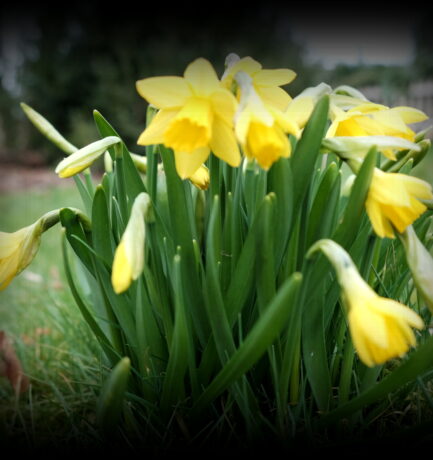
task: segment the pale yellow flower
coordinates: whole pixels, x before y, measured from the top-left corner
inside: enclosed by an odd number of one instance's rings
[[[12,233],[0,232],[0,290],[4,289],[9,285],[13,278],[23,271],[32,261],[36,254],[40,245],[41,235],[43,231],[42,223],[40,221]]]
[[[120,242],[115,252],[112,268],[112,284],[114,291],[118,294],[127,290],[133,281],[137,279],[142,273],[144,266],[145,220],[150,204],[150,199],[147,193],[140,193],[136,198],[133,204],[129,220]]]
[[[299,135],[300,130],[295,117],[292,118],[281,111],[271,106],[265,104],[253,87],[251,77],[243,72],[236,73],[236,79],[241,91],[241,97],[238,110],[235,117],[235,130],[236,136],[242,147],[247,158],[256,160],[262,168],[269,169],[271,165],[281,157],[289,157],[291,153],[291,145],[286,133],[290,133],[296,136]]]
[[[389,108],[385,106],[365,101],[362,103],[354,106],[346,111],[342,109],[335,103],[331,103],[330,113],[332,122],[327,132],[326,137],[373,136],[393,136],[414,142],[416,133],[407,125],[422,121],[428,118],[422,111],[409,107],[401,107]],[[395,155],[393,149],[382,149],[382,153],[390,159],[395,160]]]
[[[370,367],[384,363],[393,358],[400,357],[407,353],[410,347],[416,345],[416,339],[412,328],[421,329],[425,326],[419,315],[406,306],[394,300],[381,297],[363,280],[349,255],[340,245],[329,239],[325,239],[317,241],[309,252],[307,258],[320,249],[327,257],[335,269],[342,292],[343,303],[347,310],[349,328],[354,346],[362,362]]]
[[[188,65],[184,73],[184,77],[168,76],[147,78],[137,82],[137,89],[140,95],[159,110],[150,123],[138,139],[138,144],[142,145],[161,144],[173,149],[174,153],[177,172],[184,179],[192,176],[207,159],[211,151],[218,157],[232,166],[238,166],[241,160],[240,151],[233,132],[233,119],[237,105],[236,99],[232,93],[223,87],[210,63],[202,57]]]
[[[222,77],[222,82],[227,88],[231,88],[238,72],[243,72],[251,77],[253,88],[265,104],[278,110],[285,111],[292,99],[287,92],[279,87],[290,83],[296,78],[296,74],[293,70],[284,68],[274,69],[263,69],[260,63],[250,57],[245,57],[241,59],[236,54],[231,54],[226,58],[227,67]]]
[[[383,238],[384,237],[394,238],[394,228],[401,233],[419,217],[427,208],[419,199],[433,199],[432,188],[430,184],[416,177],[398,173],[387,173],[375,168],[368,194],[366,202],[366,210],[374,230],[377,235]]]

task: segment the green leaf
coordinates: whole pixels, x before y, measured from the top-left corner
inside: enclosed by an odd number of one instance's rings
[[[362,219],[364,215],[364,207],[373,175],[377,160],[377,150],[373,147],[366,156],[354,182],[349,199],[347,203],[343,217],[336,230],[332,239],[345,248],[349,248],[354,241],[358,233]]]
[[[98,401],[96,413],[97,421],[103,432],[107,435],[113,432],[119,422],[122,411],[126,390],[131,368],[129,357],[123,357],[112,370],[108,378],[103,385]]]
[[[328,118],[329,102],[329,95],[324,95],[317,103],[304,129],[301,139],[298,141],[291,160],[291,165],[294,183],[293,190],[293,213],[296,214],[301,206],[313,175],[316,163],[318,157]]]
[[[169,353],[169,358],[163,384],[160,404],[163,414],[170,415],[170,410],[173,410],[178,403],[182,402],[185,396],[184,391],[184,377],[188,367],[189,337],[185,308],[185,302],[182,285],[181,274],[181,257],[177,254],[174,258],[174,263],[173,274],[174,272],[173,286],[175,309],[175,317],[173,337]]]
[[[99,185],[96,190],[94,197],[92,211],[92,241],[94,250],[108,266],[112,265],[114,254],[114,242],[111,230],[111,225],[109,217],[109,212],[107,206],[107,198],[103,187]]]
[[[94,273],[93,269],[92,254],[86,247],[79,242],[80,239],[90,245],[90,238],[88,233],[84,231],[83,227],[81,224],[79,216],[72,210],[68,208],[64,208],[60,210],[59,215],[62,226],[66,229],[66,236],[71,246],[76,254],[90,273]]]
[[[297,297],[297,293],[302,281],[302,275],[299,273],[294,273],[282,286],[264,313],[257,321],[242,343],[223,368],[210,384],[205,390],[197,401],[193,409],[197,413],[201,411],[217,397],[241,377],[256,363],[278,336],[281,331],[287,323],[287,319],[292,309],[296,308],[295,301]]]
[[[87,323],[100,344],[106,355],[112,364],[118,360],[119,349],[115,350],[113,346],[95,319],[89,308],[86,305],[78,291],[73,278],[66,246],[65,230],[63,230],[62,239],[62,251],[66,276],[71,292],[78,307],[84,319]]]

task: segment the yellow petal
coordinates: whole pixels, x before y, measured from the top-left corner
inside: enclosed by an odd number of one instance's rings
[[[288,106],[285,112],[289,118],[295,121],[300,128],[304,127],[310,116],[314,108],[314,100],[310,97],[300,97],[292,100]]]
[[[403,121],[404,123],[408,124],[420,122],[424,121],[429,118],[425,113],[420,110],[410,107],[398,106],[400,107],[395,107],[390,109],[391,112],[396,112]]]
[[[209,147],[203,147],[195,150],[191,152],[180,152],[176,151],[174,152],[176,169],[179,175],[182,179],[186,179],[191,177],[200,167],[207,159],[210,153]]]
[[[199,58],[189,64],[184,73],[185,80],[191,85],[193,93],[197,96],[208,96],[213,92],[220,88],[221,86],[220,82],[216,73],[210,62],[203,58]]]
[[[152,120],[148,127],[146,128],[140,136],[137,142],[140,145],[144,145],[161,144],[165,141],[163,136],[169,124],[178,113],[180,109],[163,109],[158,112]]]
[[[132,281],[132,269],[129,261],[127,257],[124,240],[122,240],[116,250],[113,263],[112,270],[112,283],[114,290],[117,294],[124,292],[128,289]]]
[[[255,85],[260,86],[268,86],[266,87],[275,86],[282,86],[288,84],[293,81],[296,77],[296,73],[292,70],[288,69],[263,69],[258,71],[254,75],[253,80]]]
[[[262,99],[265,104],[277,108],[278,110],[285,111],[290,103],[292,99],[286,91],[281,88],[275,86],[273,87],[256,87],[257,92]]]
[[[214,121],[212,131],[212,138],[210,144],[210,148],[215,155],[233,167],[238,167],[241,161],[241,157],[238,145],[232,127],[219,118],[215,118]]]
[[[181,107],[192,94],[189,84],[184,78],[175,76],[164,76],[160,77],[152,77],[137,81],[136,85],[138,93],[151,104],[160,109]]]
[[[383,314],[395,317],[400,319],[411,326],[421,330],[424,328],[424,323],[421,317],[414,311],[408,307],[394,300],[385,298],[380,298],[380,301],[376,302],[374,306],[375,309]]]
[[[214,113],[223,120],[226,124],[231,125],[233,124],[234,118],[238,103],[234,95],[230,92],[224,89],[219,89],[213,92],[210,99]]]
[[[373,228],[375,232],[379,237],[384,238],[386,237],[391,238],[395,237],[393,228],[389,221],[383,213],[382,209],[376,201],[367,199],[366,204],[366,211],[368,215]]]

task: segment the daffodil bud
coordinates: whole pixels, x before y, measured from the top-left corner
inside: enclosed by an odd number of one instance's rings
[[[32,108],[25,103],[21,103],[20,105],[22,109],[34,126],[45,136],[58,147],[64,152],[69,155],[77,151],[78,149],[64,138],[54,127],[50,122]]]
[[[193,185],[202,190],[207,190],[208,186],[209,188],[210,178],[209,169],[204,165],[203,165],[199,167],[199,168],[189,179]]]
[[[398,234],[404,248],[407,262],[412,274],[416,286],[418,291],[421,295],[430,311],[433,313],[433,258],[429,252],[418,238],[412,226],[408,226],[404,232]]]
[[[354,345],[360,358],[369,367],[383,363],[392,358],[403,356],[416,342],[415,336],[411,328],[423,329],[424,325],[423,321],[413,310],[394,300],[381,297],[363,280],[349,255],[343,248],[333,241],[328,239],[323,239],[315,243],[308,252],[307,257],[311,258],[314,253],[319,250],[323,252],[335,269],[342,292],[342,298],[347,309],[349,328]]]
[[[149,214],[151,202],[148,194],[143,192],[138,195],[133,204],[129,220],[115,253],[112,269],[112,284],[115,292],[119,294],[127,290],[132,282],[138,278],[142,272],[144,267],[145,219]]]
[[[322,142],[322,149],[325,151],[330,151],[335,153],[345,160],[350,160],[363,159],[372,147],[376,147],[379,151],[388,150],[398,150],[407,149],[417,152],[422,149],[419,145],[402,138],[393,136],[337,136],[339,137],[325,138]]]
[[[104,156],[104,168],[107,173],[108,171],[108,173],[113,171],[113,161],[108,151],[105,151]]]
[[[121,142],[119,138],[115,136],[110,136],[92,143],[70,155],[70,156],[62,160],[56,167],[55,172],[62,178],[70,177],[86,169],[110,147],[120,143]]]
[[[44,232],[59,221],[59,209],[48,213],[43,216],[34,223],[17,231],[12,233],[0,232],[0,290],[4,290],[9,285],[13,278],[20,274],[33,260],[39,248],[42,234]]]
[[[144,156],[139,155],[137,154],[131,153],[130,155],[132,159],[134,164],[139,171],[145,174],[147,171],[147,158]]]

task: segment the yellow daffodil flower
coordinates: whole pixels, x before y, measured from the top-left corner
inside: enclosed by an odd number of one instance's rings
[[[0,232],[0,290],[4,290],[9,285],[13,278],[20,274],[33,260],[37,252],[40,245],[42,232],[43,233],[59,221],[59,210],[49,211],[34,223],[21,229],[12,233]]]
[[[385,106],[366,101],[352,107],[346,111],[342,109],[335,103],[331,103],[331,108],[330,110],[332,122],[327,132],[326,137],[371,136],[393,136],[407,140],[411,142],[415,141],[415,132],[406,125],[422,121],[428,118],[422,111],[408,107],[401,107],[389,108]],[[396,158],[392,149],[382,149],[382,153],[393,161]],[[346,101],[351,98],[345,97]]]
[[[40,245],[40,238],[42,231],[42,226],[38,222],[12,233],[0,232],[0,290],[4,289],[9,285],[13,278],[23,271],[32,261],[36,254]]]
[[[138,144],[142,145],[161,144],[173,149],[174,153],[177,172],[183,179],[191,177],[207,159],[211,151],[218,157],[232,166],[239,166],[241,159],[239,148],[233,130],[233,119],[237,105],[236,99],[232,93],[222,86],[211,64],[203,58],[199,58],[188,65],[184,73],[184,77],[168,76],[147,78],[137,82],[137,92],[151,104],[160,109],[138,140]]]
[[[433,258],[430,253],[418,238],[412,226],[410,224],[403,233],[398,234],[404,248],[407,262],[412,274],[416,286],[418,291],[421,295],[430,311],[433,313]]]
[[[116,293],[119,294],[127,290],[133,281],[137,279],[143,271],[144,265],[145,222],[145,219],[150,207],[150,200],[149,195],[143,192],[138,195],[133,204],[129,221],[118,246],[115,252],[112,268],[112,285]]]
[[[120,143],[120,139],[115,136],[110,136],[90,144],[83,148],[78,150],[62,160],[56,167],[55,171],[59,176],[61,178],[67,178],[79,173],[87,168],[106,151],[107,148]]]
[[[411,346],[416,346],[416,338],[411,328],[421,329],[425,326],[419,315],[406,306],[394,300],[381,297],[363,280],[351,258],[344,249],[332,240],[320,240],[309,250],[309,257],[318,249],[322,250],[332,264],[336,271],[338,280],[342,290],[342,299],[348,311],[348,320],[349,328],[355,349],[363,363],[370,367],[384,363],[390,359],[403,356]]]
[[[226,60],[227,67],[222,77],[222,82],[226,87],[230,89],[235,81],[235,77],[238,72],[243,72],[251,77],[253,88],[265,104],[278,110],[285,111],[292,99],[287,92],[279,87],[288,84],[296,78],[296,73],[292,70],[283,68],[277,69],[263,69],[261,64],[250,57],[245,57],[241,59],[235,54],[230,54]]]
[[[374,230],[377,235],[383,238],[384,237],[394,238],[394,228],[401,233],[419,217],[427,208],[419,199],[432,199],[433,197],[431,185],[421,179],[407,175],[398,173],[387,173],[375,168],[366,202],[366,210]]]
[[[236,136],[240,143],[247,158],[256,160],[262,168],[267,169],[277,160],[281,157],[288,157],[291,153],[291,145],[286,133],[291,133],[295,135],[299,135],[300,129],[296,121],[296,117],[291,118],[281,111],[273,107],[266,105],[254,89],[251,77],[247,74],[239,71],[236,75],[236,79],[241,90],[241,98],[238,111],[235,117],[235,130]]]

